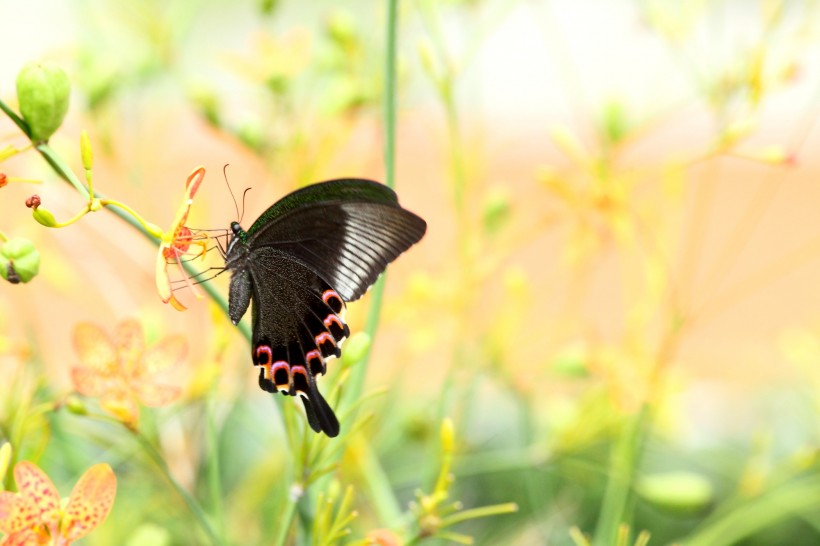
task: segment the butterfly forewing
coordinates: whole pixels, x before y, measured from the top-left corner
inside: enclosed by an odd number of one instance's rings
[[[313,185],[298,191],[282,200],[287,203],[300,202],[302,208],[294,208],[277,203],[264,213],[248,232],[251,247],[275,246],[298,258],[331,284],[346,301],[352,301],[362,296],[388,264],[422,237],[427,225],[422,219],[399,206],[394,192],[381,184],[365,180],[343,179]],[[259,225],[263,218],[267,223]]]

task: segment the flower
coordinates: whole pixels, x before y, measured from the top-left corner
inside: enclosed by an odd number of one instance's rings
[[[150,407],[159,407],[169,403],[180,395],[179,387],[159,384],[153,381],[150,376],[163,369],[182,360],[187,352],[187,345],[183,336],[169,336],[146,350],[142,326],[136,320],[125,320],[118,325],[112,338],[95,325],[87,323],[78,324],[74,332],[74,343],[82,365],[71,369],[71,377],[77,391],[86,396],[99,397],[103,409],[128,425],[134,425],[138,421],[140,404]]]
[[[33,463],[21,460],[13,469],[18,492],[0,492],[0,531],[6,534],[1,546],[37,546],[42,545],[65,546],[87,535],[105,520],[112,507],[116,492],[116,476],[108,464],[95,464],[83,474],[73,489],[66,504],[62,505],[57,489],[47,475]]]
[[[205,174],[204,167],[198,167],[189,176],[186,182],[186,189],[185,198],[178,210],[171,228],[162,234],[161,241],[156,261],[156,283],[159,294],[164,303],[170,303],[176,309],[182,311],[186,309],[173,294],[168,268],[171,264],[176,264],[187,284],[197,298],[202,298],[201,294],[190,281],[181,264],[180,259],[185,256],[193,254],[190,249],[192,245],[200,247],[196,257],[204,256],[207,248],[208,235],[199,233],[194,234],[185,224],[196,192]]]

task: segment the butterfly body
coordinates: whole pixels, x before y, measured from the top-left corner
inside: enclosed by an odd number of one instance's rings
[[[259,385],[264,390],[302,398],[311,428],[332,437],[338,435],[339,424],[332,410],[317,388],[316,378],[326,372],[328,358],[341,356],[341,342],[351,333],[343,318],[345,303],[360,298],[390,262],[425,235],[426,225],[422,219],[401,207],[394,192],[382,184],[362,179],[340,179],[311,185],[287,195],[273,205],[246,231],[236,221],[231,224],[232,235],[226,251],[226,268],[230,270],[229,315],[234,324],[239,323],[252,301],[252,361],[260,368]]]

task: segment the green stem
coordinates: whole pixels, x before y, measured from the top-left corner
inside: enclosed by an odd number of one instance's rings
[[[393,188],[395,183],[396,112],[397,68],[396,62],[397,44],[398,0],[388,0],[387,27],[386,72],[384,117],[385,121],[385,146],[384,150],[385,178],[387,186]],[[372,354],[373,341],[379,325],[386,274],[383,274],[370,291],[372,295],[365,326],[365,331],[371,340],[371,345],[361,363],[352,369],[345,391],[344,399],[346,407],[350,407],[355,400],[359,398],[363,389],[364,381],[370,358]],[[352,409],[350,421],[354,420],[356,411]]]
[[[518,511],[518,505],[515,503],[505,503],[494,505],[481,507],[472,509],[464,510],[450,516],[441,519],[440,524],[442,528],[448,527],[461,522],[470,520],[498,515],[514,513]]]
[[[296,504],[289,494],[286,502],[286,506],[280,523],[277,529],[277,533],[272,542],[273,546],[286,546],[288,535],[292,525],[296,510]]]
[[[727,512],[720,517],[705,522],[701,527],[686,538],[676,543],[686,546],[727,546],[738,543],[769,527],[801,514],[816,514],[820,506],[820,477],[803,478],[753,498]]]
[[[30,129],[25,121],[19,116],[7,105],[0,99],[0,108],[21,130],[29,139],[31,136]]]
[[[224,543],[214,531],[207,519],[206,515],[195,499],[173,478],[167,465],[163,457],[151,442],[140,433],[139,431],[126,427],[138,441],[146,453],[154,462],[168,481],[184,501],[204,532],[207,534],[212,544],[223,546]]]
[[[385,144],[384,153],[386,184],[391,188],[395,187],[396,124],[397,100],[397,44],[398,0],[390,0],[388,4],[387,25],[387,42],[385,64],[386,77],[385,86],[385,103],[384,107],[385,125]]]
[[[639,460],[639,456],[649,416],[648,406],[644,404],[638,413],[627,417],[627,421],[621,431],[610,457],[608,480],[601,510],[593,542],[593,546],[609,546],[616,543],[620,525],[627,520],[634,476]]]
[[[385,133],[384,159],[386,185],[391,188],[395,187],[396,126],[397,92],[397,48],[398,0],[388,0],[385,70],[385,101],[384,105]],[[386,274],[383,274],[371,290],[371,300],[364,329],[371,341],[370,346],[359,364],[352,368],[343,393],[341,407],[350,409],[348,421],[353,423],[359,410],[355,403],[360,397],[364,387],[364,382],[380,321]],[[401,512],[398,502],[387,480],[368,480],[368,487],[371,498],[378,501],[382,514],[389,518],[392,522],[383,522],[389,525],[399,520]],[[372,475],[384,475],[383,471],[377,457],[370,456],[367,465]]]
[[[360,473],[364,488],[366,489],[371,500],[373,508],[378,515],[378,522],[388,528],[400,526],[403,518],[401,507],[389,486],[390,480],[368,442],[359,441],[353,451],[357,455],[354,459],[360,468]]]
[[[219,437],[216,422],[216,393],[217,389],[214,387],[208,400],[206,409],[207,427],[206,431],[209,450],[208,481],[211,504],[211,511],[215,521],[218,533],[221,538],[221,542],[226,542],[225,537],[226,531],[222,495],[221,470],[219,448]]]

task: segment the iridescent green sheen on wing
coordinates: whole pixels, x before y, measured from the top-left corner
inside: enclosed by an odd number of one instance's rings
[[[337,179],[311,185],[293,192],[275,203],[262,214],[247,231],[247,236],[251,237],[264,226],[276,219],[290,212],[312,204],[334,202],[359,202],[380,203],[389,205],[398,206],[398,198],[393,190],[382,184],[373,181],[362,179]]]

